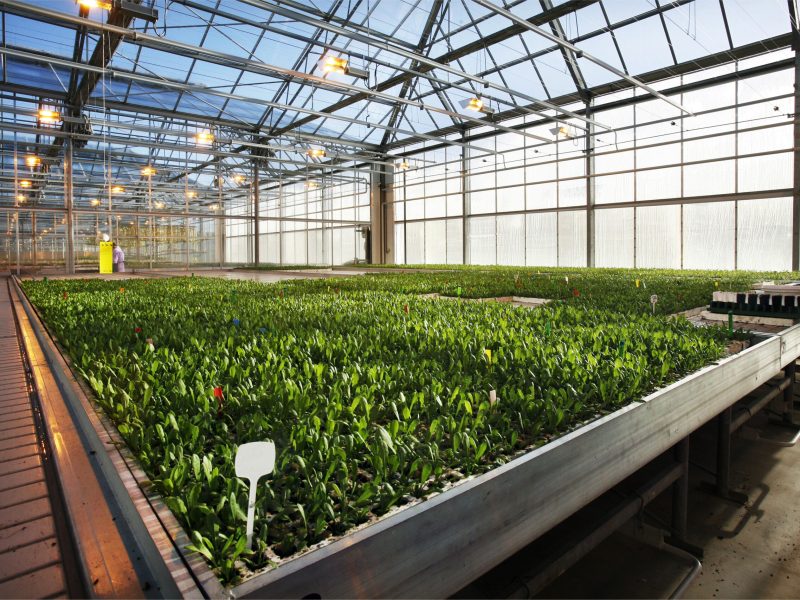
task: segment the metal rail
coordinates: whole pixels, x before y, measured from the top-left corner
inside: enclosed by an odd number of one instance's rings
[[[83,580],[91,597],[156,598],[175,598],[192,589],[178,584],[171,573],[173,569],[162,556],[118,472],[111,455],[117,449],[108,447],[97,433],[97,415],[82,401],[80,387],[42,325],[35,311],[14,280],[12,297],[20,327],[20,338],[30,364],[35,388],[40,398],[48,437],[54,440],[52,460],[63,495]]]
[[[377,523],[247,580],[232,590],[233,596],[250,598],[299,597],[315,594],[324,597],[439,597],[454,593],[516,552],[670,448],[781,371],[782,367],[800,356],[800,325],[702,370],[559,439],[424,502],[383,519]]]

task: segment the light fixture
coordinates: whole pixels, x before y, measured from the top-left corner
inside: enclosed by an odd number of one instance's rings
[[[207,131],[201,131],[196,134],[195,139],[197,145],[202,146],[211,146],[215,140],[214,136],[211,132]]]
[[[309,148],[306,152],[307,155],[312,158],[322,158],[326,156],[326,152],[324,148]]]
[[[153,205],[158,209],[163,209],[165,205],[164,202],[158,201]]]
[[[17,201],[21,203],[24,203],[26,200],[26,196],[22,194],[18,194],[16,197]]]
[[[218,210],[218,208],[219,208],[217,204],[212,204],[208,206],[209,210],[214,211]]]
[[[324,73],[332,73],[343,74],[366,80],[369,80],[369,73],[366,69],[362,69],[351,66],[346,58],[329,55],[320,60],[320,65]]]
[[[98,8],[106,10],[111,10],[112,6],[111,2],[109,2],[102,0],[77,0],[78,5],[87,9],[96,9]]]
[[[19,187],[26,189],[28,189],[32,187],[32,182],[29,180],[23,180],[19,181]]]
[[[409,162],[407,160],[403,160],[400,164],[399,167],[400,169],[405,171],[408,170],[409,170],[410,166]]]
[[[41,164],[41,160],[38,156],[32,155],[28,155],[25,159],[25,163],[28,167],[33,168],[37,167]]]
[[[304,186],[308,189],[318,189],[319,187],[319,183],[315,181],[306,181]]]
[[[114,194],[120,194],[125,192],[125,188],[123,186],[119,185],[115,185],[111,187],[111,193]]]
[[[233,176],[233,181],[238,185],[239,185],[243,184],[246,180],[245,176],[240,174],[237,174]]]
[[[60,114],[56,111],[51,110],[47,109],[39,109],[37,116],[39,122],[47,124],[54,124],[58,123],[61,119]]]
[[[156,174],[156,169],[151,166],[148,165],[141,170],[141,174],[146,177],[150,177]]]
[[[472,98],[465,100],[460,101],[460,105],[464,108],[471,111],[480,112],[484,114],[490,115],[494,114],[495,111],[479,97],[472,97]]]
[[[193,199],[197,197],[197,192],[195,191],[187,191],[186,193],[186,197],[189,199]]]
[[[90,204],[93,206],[99,206],[101,201],[99,199],[95,198],[90,200]]]
[[[549,129],[549,131],[557,138],[562,137],[560,138],[567,139],[574,137],[570,132],[566,126],[560,126]]]

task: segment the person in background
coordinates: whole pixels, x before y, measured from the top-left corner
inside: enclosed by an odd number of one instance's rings
[[[112,253],[113,271],[116,272],[125,272],[125,265],[124,267],[125,256],[123,251],[120,246],[113,242],[113,255]]]

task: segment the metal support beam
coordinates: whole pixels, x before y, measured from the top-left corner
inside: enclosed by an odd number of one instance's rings
[[[793,30],[792,43],[795,54],[794,59],[795,89],[794,104],[793,135],[794,160],[793,173],[792,232],[792,270],[796,271],[800,270],[800,117],[800,81],[800,45],[798,45],[796,25],[793,18]]]
[[[586,191],[586,207],[587,211],[586,228],[586,267],[594,267],[596,262],[595,225],[595,176],[594,133],[594,127],[590,125],[586,132],[585,151]],[[585,111],[588,116],[592,111],[591,100],[587,99],[585,103]]]
[[[505,9],[498,6],[487,0],[472,0],[482,6],[536,33],[561,47],[572,51],[577,57],[586,59],[609,71],[633,85],[668,103],[683,112],[691,116],[693,113],[684,107],[638,79],[631,77],[626,73],[604,61],[584,51],[566,40],[554,35]]]
[[[382,174],[373,174],[370,187],[371,235],[371,246],[372,262],[376,264],[395,264],[394,237],[394,194],[393,190],[394,176],[394,168],[386,166]]]
[[[67,137],[64,142],[64,160],[63,164],[64,178],[64,200],[66,212],[66,274],[74,274],[75,270],[74,251],[74,226],[73,203],[73,143],[71,138]]]
[[[254,220],[253,229],[254,239],[253,250],[254,248],[253,262],[256,267],[260,264],[260,221],[259,217],[260,207],[260,171],[256,162],[253,162],[253,210]]]

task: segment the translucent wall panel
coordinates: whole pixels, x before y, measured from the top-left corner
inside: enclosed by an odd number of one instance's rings
[[[308,264],[326,264],[326,258],[324,250],[322,230],[318,229],[308,232]]]
[[[425,261],[425,222],[414,222],[412,223],[406,223],[405,232],[405,236],[406,264],[423,264]]]
[[[495,200],[495,189],[479,191],[472,191],[468,193],[468,204],[470,214],[478,214],[491,213],[496,211]]]
[[[463,253],[463,221],[460,219],[451,219],[446,222],[447,248],[447,264],[463,264],[464,260]]]
[[[447,262],[446,223],[443,219],[438,221],[426,221],[425,226],[425,257],[424,262],[427,264],[443,264]]]
[[[750,200],[738,202],[738,243],[737,252],[739,269],[764,270],[790,270],[791,264],[792,219],[791,221],[792,199],[786,198]]]
[[[670,198],[677,198],[681,196],[680,166],[662,169],[654,169],[642,171],[636,173],[637,194],[637,201],[643,201]]]
[[[684,183],[684,196],[689,197],[693,196],[725,194],[734,192],[736,183],[734,160],[726,160],[685,166],[683,171]]]
[[[586,179],[574,179],[559,182],[559,207],[568,207],[586,205]]]
[[[557,196],[558,190],[556,182],[527,185],[526,198],[526,206],[528,210],[534,210],[550,208],[555,208],[557,205]]]
[[[496,244],[497,240],[495,232],[495,217],[485,217],[469,218],[467,228],[468,240],[469,264],[496,264]]]
[[[609,209],[595,210],[595,266],[600,267],[621,267],[632,268],[634,261],[634,247],[633,208],[617,208]]]
[[[586,266],[586,210],[564,212],[559,215],[558,224],[558,236],[559,266]]]
[[[689,269],[734,269],[735,235],[735,202],[717,202],[716,203],[686,204],[683,210],[683,267]]]
[[[259,248],[260,262],[267,263],[278,264],[280,261],[280,247],[279,234],[262,234]]]
[[[437,218],[441,218],[446,216],[447,203],[446,196],[436,196],[432,197],[428,197],[425,202],[425,219]]]
[[[739,191],[754,191],[792,188],[793,162],[791,152],[771,155],[739,159],[738,175]]]
[[[593,178],[595,189],[595,204],[603,204],[623,202],[630,202],[634,200],[634,173],[623,173],[621,174],[604,175]]]
[[[395,229],[394,260],[395,264],[407,264],[405,249],[405,224],[395,224]]]
[[[532,266],[557,266],[558,262],[557,227],[557,217],[556,212],[550,213],[536,213],[526,215],[526,264]]]
[[[506,215],[497,217],[497,264],[508,265],[525,265],[525,215]]]
[[[636,209],[636,266],[648,268],[681,268],[681,206],[654,206],[652,207],[640,207]]]
[[[516,187],[502,188],[497,190],[497,211],[501,212],[520,211],[525,209],[525,186],[514,186]]]

